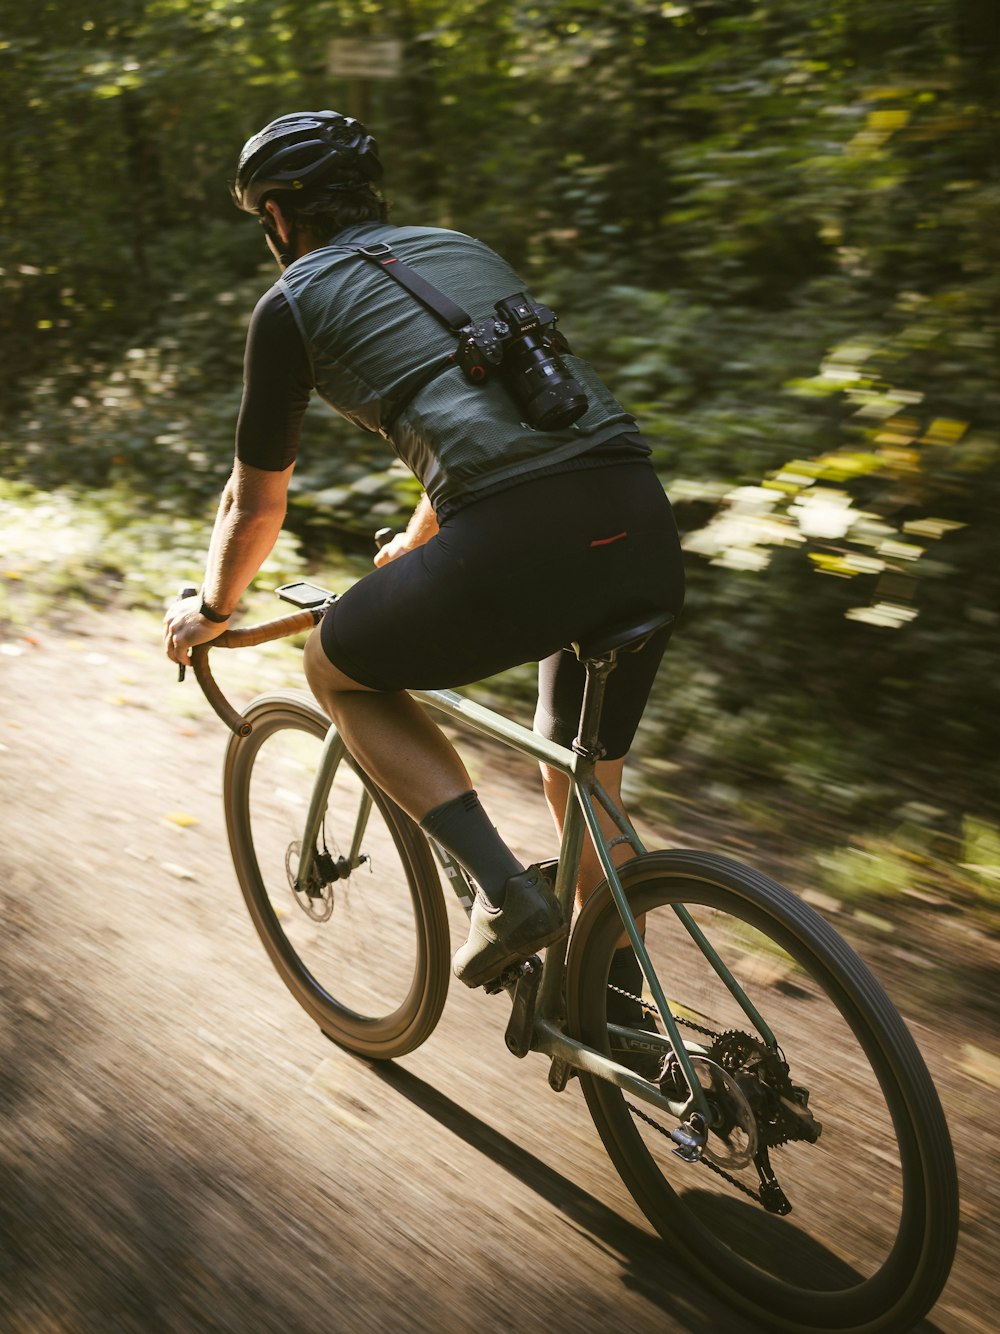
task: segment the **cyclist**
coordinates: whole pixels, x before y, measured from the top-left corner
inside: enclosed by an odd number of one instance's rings
[[[311,688],[359,763],[402,808],[466,867],[479,887],[468,940],[455,955],[454,973],[470,987],[488,982],[509,964],[558,939],[568,928],[545,874],[515,858],[483,810],[461,758],[407,689],[456,687],[530,661],[540,662],[536,729],[564,746],[573,743],[580,709],[584,671],[567,645],[627,618],[679,610],[683,597],[682,562],[674,519],[635,421],[585,362],[534,338],[530,360],[587,401],[569,425],[530,424],[512,381],[519,372],[514,348],[515,371],[474,381],[455,360],[457,334],[387,271],[397,261],[482,321],[507,297],[532,305],[513,269],[485,244],[453,230],[389,224],[376,143],[358,121],[331,111],[282,115],[245,143],[232,189],[238,207],[256,216],[283,275],[259,301],[249,323],[234,465],[216,517],[201,593],[174,604],[164,620],[169,658],[187,664],[191,648],[221,633],[282,528],[303,413],[313,391],[352,423],[383,434],[425,489],[407,528],[374,557],[376,568],[340,597],[306,645],[305,670]],[[597,777],[618,800],[624,763],[669,634],[665,629],[637,653],[623,655],[608,682]],[[560,831],[567,793],[565,775],[542,766],[547,801]],[[639,984],[631,949],[619,951],[616,980],[629,991]],[[602,875],[592,848],[582,865],[578,899],[591,890]]]

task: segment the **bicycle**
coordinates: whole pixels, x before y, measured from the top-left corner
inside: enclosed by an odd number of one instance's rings
[[[814,910],[767,876],[718,854],[680,850],[646,851],[630,821],[595,780],[604,685],[620,654],[635,648],[665,621],[617,626],[578,650],[587,679],[577,740],[567,749],[452,691],[413,690],[413,696],[451,721],[568,775],[570,793],[558,862],[545,868],[569,917],[584,836],[592,839],[606,878],[581,909],[567,939],[509,970],[485,990],[513,1000],[505,1045],[518,1058],[535,1051],[549,1057],[549,1086],[560,1092],[576,1076],[607,1153],[639,1206],[678,1259],[693,1266],[718,1294],[774,1331],[906,1331],[933,1306],[947,1279],[958,1238],[958,1188],[950,1135],[931,1077],[902,1019],[866,965]],[[336,596],[322,589],[278,591],[302,609],[260,626],[230,630],[191,655],[196,676],[211,705],[232,730],[224,761],[224,810],[236,873],[255,928],[286,987],[328,1038],[361,1057],[383,1061],[411,1052],[431,1035],[446,1003],[451,953],[445,896],[426,835],[362,771],[325,715],[302,693],[281,691],[258,696],[241,715],[223,696],[209,668],[209,649],[250,645],[310,630]],[[608,1021],[609,966],[624,931],[639,961],[645,986],[632,1001],[654,1024],[624,1025]],[[437,864],[468,912],[475,889],[463,869],[435,844]],[[610,846],[625,842],[635,855],[616,870]],[[601,832],[598,810],[605,811],[619,833],[609,841]]]

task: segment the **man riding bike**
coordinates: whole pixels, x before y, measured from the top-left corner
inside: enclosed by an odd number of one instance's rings
[[[377,183],[383,174],[375,142],[358,121],[329,110],[283,115],[247,141],[240,156],[233,194],[237,206],[257,217],[283,275],[255,307],[249,326],[234,467],[216,517],[201,592],[167,611],[164,636],[168,657],[186,665],[192,647],[220,635],[282,528],[303,413],[313,391],[348,420],[383,435],[425,490],[407,528],[375,556],[376,568],[338,599],[305,646],[308,683],[361,767],[417,822],[466,868],[479,887],[468,940],[455,955],[454,972],[468,986],[482,985],[569,929],[545,875],[515,858],[485,814],[457,751],[406,690],[458,687],[532,660],[540,663],[536,730],[564,746],[573,744],[585,672],[568,646],[611,625],[681,608],[684,577],[676,526],[637,425],[585,361],[569,355],[548,309],[536,305],[506,261],[477,239],[442,228],[391,225]],[[663,630],[636,653],[623,655],[608,681],[597,780],[619,801],[623,766],[669,634]],[[560,832],[568,789],[565,775],[543,766],[544,792]],[[637,962],[628,948],[611,976],[627,991],[638,986]],[[591,848],[582,863],[578,896],[586,896],[602,876]],[[460,329],[438,309],[472,319]]]

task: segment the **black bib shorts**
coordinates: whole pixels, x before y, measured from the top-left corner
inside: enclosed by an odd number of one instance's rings
[[[362,578],[329,609],[320,629],[322,645],[331,662],[354,681],[379,691],[452,688],[484,679],[525,662],[539,662],[539,698],[534,727],[549,739],[568,747],[577,734],[585,673],[569,645],[634,617],[636,622],[662,611],[680,612],[684,594],[682,555],[671,508],[652,466],[642,460],[534,478],[465,506],[444,520],[438,534],[423,546]],[[600,737],[608,759],[620,758],[629,751],[671,631],[660,631],[640,652],[621,655],[608,683]]]

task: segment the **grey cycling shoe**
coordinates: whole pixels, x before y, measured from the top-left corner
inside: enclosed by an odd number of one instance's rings
[[[470,988],[481,986],[499,975],[503,970],[564,936],[569,931],[560,906],[539,866],[533,865],[506,882],[503,906],[497,910],[478,894],[472,909],[469,938],[453,957],[453,971],[456,977]]]

